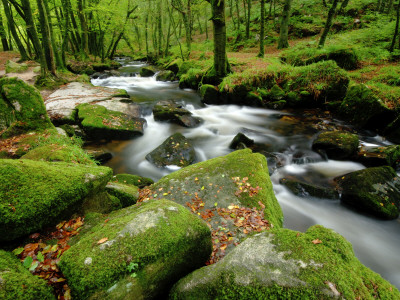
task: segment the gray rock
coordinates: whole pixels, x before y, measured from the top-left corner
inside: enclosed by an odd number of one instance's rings
[[[61,124],[70,123],[74,124],[76,121],[76,108],[79,104],[96,102],[98,104],[105,101],[114,100],[114,105],[118,99],[119,101],[125,102],[128,96],[126,91],[122,90],[103,87],[96,87],[90,84],[77,82],[72,82],[60,88],[45,98],[46,109],[53,122]],[[126,105],[122,105],[121,109],[127,109]],[[103,103],[104,106],[113,105],[109,104]],[[138,108],[132,108],[133,112]]]

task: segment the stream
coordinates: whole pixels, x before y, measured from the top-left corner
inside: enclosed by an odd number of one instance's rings
[[[340,200],[332,200],[309,197],[297,197],[279,183],[279,179],[286,177],[304,179],[320,185],[328,185],[334,177],[365,168],[362,164],[349,161],[341,161],[327,160],[311,150],[312,141],[319,131],[328,126],[349,127],[340,121],[328,118],[320,118],[319,114],[324,116],[323,112],[303,111],[287,112],[231,105],[215,106],[207,106],[203,105],[197,92],[189,89],[179,89],[177,82],[158,82],[154,77],[142,78],[135,75],[147,64],[123,59],[118,59],[124,66],[118,70],[122,75],[99,79],[92,79],[93,85],[124,89],[141,106],[142,116],[148,122],[143,136],[127,141],[114,141],[96,146],[112,153],[113,157],[106,165],[114,169],[114,173],[130,173],[152,178],[156,180],[178,169],[174,167],[160,169],[149,163],[144,157],[172,134],[180,131],[194,145],[198,162],[230,153],[229,144],[237,133],[241,132],[263,146],[262,154],[268,153],[268,162],[275,193],[284,213],[284,227],[303,232],[316,223],[335,230],[352,243],[356,255],[362,263],[378,273],[400,289],[400,219],[389,221],[383,221],[355,212],[340,204]],[[173,99],[180,103],[194,115],[202,118],[205,122],[197,128],[186,128],[172,124],[154,121],[151,108],[157,101]],[[358,132],[364,147],[391,144],[370,132]]]

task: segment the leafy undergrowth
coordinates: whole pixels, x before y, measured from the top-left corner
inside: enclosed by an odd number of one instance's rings
[[[54,293],[57,299],[62,300],[67,300],[71,299],[71,292],[66,280],[57,265],[62,254],[70,248],[68,244],[69,239],[78,234],[80,229],[84,222],[84,218],[80,217],[67,221],[63,221],[56,226],[55,230],[43,233],[35,233],[29,236],[35,242],[27,244],[22,247],[16,249],[12,252],[16,254],[23,264],[31,273],[44,279],[54,289]]]
[[[212,234],[213,251],[209,260],[205,265],[210,265],[216,263],[225,256],[227,248],[239,245],[244,236],[270,229],[272,227],[268,220],[265,219],[264,214],[265,205],[260,200],[259,204],[261,209],[245,207],[233,204],[230,205],[226,208],[222,207],[218,207],[218,202],[214,202],[214,207],[210,209],[205,208],[205,203],[201,197],[196,192],[190,202],[186,202],[186,206],[188,206],[193,214],[197,215],[205,221],[211,230]],[[247,184],[245,177],[242,181],[237,176],[232,180],[238,185],[239,189],[236,193],[247,193],[254,195],[258,193],[259,187],[254,188]],[[138,202],[142,202],[151,198],[153,192],[149,189],[141,189]],[[221,218],[212,218],[218,216]]]

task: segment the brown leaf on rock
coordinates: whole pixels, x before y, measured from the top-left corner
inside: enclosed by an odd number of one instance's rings
[[[109,239],[107,237],[100,239],[97,243],[97,244],[101,244],[107,241]]]
[[[320,244],[323,242],[321,240],[317,239],[316,239],[311,242],[314,244]]]

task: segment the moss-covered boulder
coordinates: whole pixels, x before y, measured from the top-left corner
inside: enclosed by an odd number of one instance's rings
[[[325,53],[317,53],[315,56],[308,59],[303,62],[307,65],[316,62],[328,60],[332,60],[336,62],[338,66],[346,70],[356,70],[359,66],[359,58],[353,49],[349,48],[345,48],[343,49],[336,49],[332,51]]]
[[[355,124],[356,126],[369,129],[378,130],[382,130],[390,123],[394,120],[395,116],[393,111],[391,110],[378,98],[374,94],[368,87],[362,84],[350,86],[345,98],[339,108],[339,114],[344,118]]]
[[[0,202],[0,242],[12,240],[54,224],[80,210],[85,198],[92,194],[102,191],[112,175],[112,169],[105,167],[71,164],[59,162],[53,163],[29,160],[9,160],[5,159],[0,161]]]
[[[202,122],[201,118],[193,116],[191,112],[181,106],[172,100],[167,100],[163,101],[159,101],[153,108],[153,113],[155,121],[161,121],[174,123],[186,127],[191,128],[199,126]]]
[[[220,98],[219,100],[220,94],[218,90],[215,86],[207,84],[203,84],[200,88],[200,95],[202,99],[202,102],[206,104],[220,104]]]
[[[7,300],[34,300],[41,299],[45,300],[56,299],[52,292],[52,288],[42,279],[31,274],[12,253],[7,252],[3,250],[0,250],[0,299]]]
[[[165,82],[170,81],[174,81],[176,78],[175,73],[172,71],[168,70],[164,70],[157,73],[156,78],[157,81],[161,81]]]
[[[231,142],[229,146],[230,149],[241,149],[255,145],[254,144],[254,140],[253,140],[249,138],[244,134],[239,132],[234,138]]]
[[[400,180],[394,170],[388,166],[382,167],[375,167],[349,173],[335,179],[342,191],[341,198],[342,203],[343,203],[361,211],[366,212],[382,219],[395,219],[399,217],[400,197]]]
[[[0,137],[4,138],[30,131],[42,131],[48,128],[54,128],[47,114],[42,97],[37,89],[29,85],[17,78],[11,78],[5,77],[0,79]]]
[[[142,177],[137,175],[127,174],[118,174],[114,176],[113,175],[112,181],[129,185],[133,185],[138,187],[141,188],[148,186],[154,183],[155,182],[151,179],[146,177]]]
[[[140,73],[139,73],[141,77],[151,77],[155,75],[155,71],[153,67],[143,67],[140,71]]]
[[[125,207],[130,206],[136,203],[139,196],[139,189],[137,186],[114,182],[109,182],[106,187],[106,190],[109,194],[118,198],[120,203],[122,207]]]
[[[182,66],[183,62],[182,59],[176,59],[165,66],[165,69],[174,72],[176,74],[177,74]]]
[[[286,178],[281,178],[280,183],[289,189],[293,193],[297,196],[302,197],[310,197],[308,196],[327,199],[339,199],[339,194],[335,189],[331,188],[324,187],[309,183],[303,182],[298,180],[294,180]]]
[[[28,65],[25,63],[17,63],[13,61],[9,60],[8,60],[5,67],[6,73],[20,73],[24,72],[28,70]]]
[[[396,169],[399,167],[400,161],[400,145],[391,145],[389,146],[375,147],[361,150],[358,154],[358,160],[367,166],[372,167],[379,166],[383,166],[385,165],[390,166]]]
[[[181,89],[188,88],[192,89],[197,90],[199,86],[202,81],[204,73],[201,69],[194,68],[190,68],[186,73],[181,75],[179,82],[179,86]]]
[[[185,138],[181,133],[176,133],[171,136],[167,138],[164,142],[150,153],[146,155],[146,159],[158,167],[163,167],[171,165],[182,167],[188,166],[194,162],[196,158],[195,150],[190,141]]]
[[[120,112],[108,110],[103,106],[85,103],[78,106],[78,117],[83,128],[88,138],[96,140],[97,139],[113,139],[117,140],[122,139],[129,139],[143,134],[144,126],[146,124],[146,120],[141,118],[136,118]]]
[[[38,161],[59,162],[65,162],[82,164],[95,165],[95,162],[87,155],[83,149],[76,145],[56,144],[51,144],[47,145],[41,146],[35,148],[31,150],[20,158],[25,159],[29,159]]]
[[[324,61],[305,66],[295,67],[288,75],[288,79],[283,87],[287,92],[291,91],[301,95],[302,104],[298,106],[307,107],[321,107],[325,102],[341,100],[345,97],[349,82],[349,78],[346,72],[342,69],[333,61]]]
[[[283,217],[281,208],[275,197],[269,175],[266,158],[260,154],[254,153],[249,149],[245,149],[232,152],[232,153],[225,156],[215,158],[186,167],[164,177],[150,187],[152,192],[149,198],[164,198],[175,201],[185,206],[195,198],[204,201],[204,209],[221,208],[225,208],[231,205],[237,205],[251,208],[255,207],[264,210],[265,218],[270,221],[273,225],[278,227],[282,226]],[[220,221],[218,216],[214,216],[211,223],[215,220]]]
[[[103,149],[85,149],[85,152],[98,164],[103,164],[112,159],[113,156],[112,153],[107,151]]]
[[[53,123],[60,125],[65,124],[77,124],[77,114],[76,107],[81,104],[86,103],[95,103],[115,111],[119,111],[133,116],[134,117],[139,117],[139,113],[138,106],[131,103],[129,96],[125,90],[96,86],[94,86],[89,83],[76,82],[72,82],[61,87],[49,95],[45,97],[45,102],[47,111]]]
[[[323,155],[326,154],[328,158],[340,160],[347,159],[351,158],[357,154],[359,143],[359,139],[357,135],[346,132],[338,131],[325,131],[320,133],[317,138],[313,141],[312,148],[314,151],[318,152]]]
[[[355,257],[351,244],[340,235],[329,229],[317,225],[309,228],[305,233],[284,229],[278,229],[257,234],[247,239],[218,263],[199,269],[185,277],[175,285],[170,294],[170,299],[329,299],[333,298],[354,299],[396,299],[400,297],[398,289],[365,266]]]
[[[210,230],[206,224],[183,207],[173,202],[165,200],[159,200],[142,203],[114,212],[107,216],[107,224],[102,220],[85,235],[62,256],[59,266],[66,277],[74,296],[78,299],[150,299],[158,299],[166,296],[171,286],[178,280],[192,271],[204,265],[210,255],[212,248]]]

